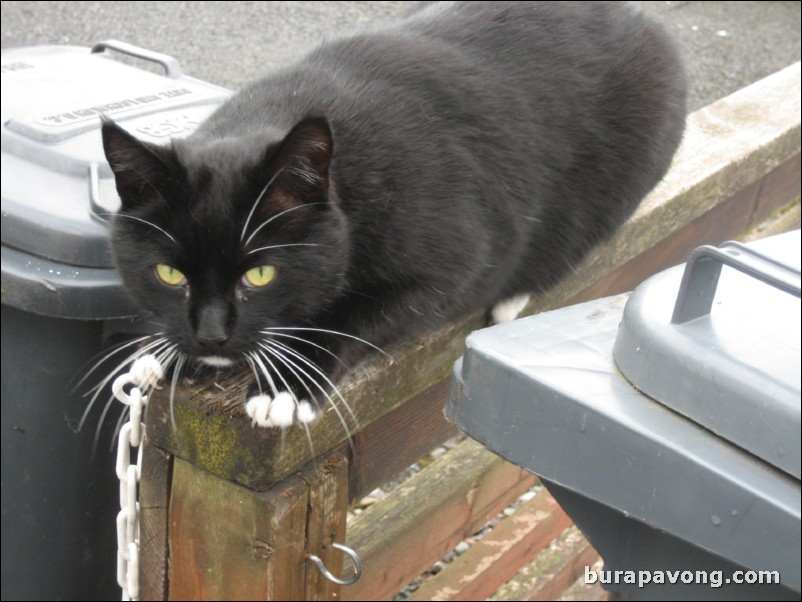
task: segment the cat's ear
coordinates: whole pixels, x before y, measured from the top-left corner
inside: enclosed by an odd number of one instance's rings
[[[329,170],[333,148],[333,137],[327,121],[323,118],[307,118],[300,122],[291,130],[280,144],[279,149],[270,160],[271,170],[281,170],[276,172],[277,184],[284,192],[296,197],[299,202],[307,202],[312,197],[327,196],[329,185]]]
[[[102,120],[102,138],[105,155],[115,176],[116,187],[124,209],[132,209],[164,198],[164,192],[168,185],[175,177],[169,163],[166,149],[140,141],[110,119],[104,116]]]

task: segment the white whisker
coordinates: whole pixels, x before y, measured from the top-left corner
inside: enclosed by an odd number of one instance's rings
[[[296,371],[281,357],[266,349],[261,349],[263,350],[259,353],[264,356],[267,361],[269,361],[266,354],[270,354],[284,365],[295,377],[306,390],[310,398],[310,400],[314,398],[314,395],[306,383],[301,379]],[[313,442],[311,437],[311,433],[307,424],[301,421],[300,423],[304,429],[312,457],[316,459]],[[289,386],[282,376],[282,381],[283,381],[288,390],[290,390]],[[295,402],[298,403],[297,397]],[[279,371],[276,372],[280,375]],[[271,361],[271,366],[273,365]]]
[[[170,419],[172,428],[175,433],[177,431],[177,427],[175,419],[174,407],[175,393],[180,372],[185,364],[187,356],[182,353],[178,355],[178,356],[173,374],[170,391],[169,406]]]
[[[280,379],[284,385],[285,389],[291,397],[297,409],[300,402],[281,373],[281,372],[277,370],[275,366],[268,356],[263,352],[257,350],[254,354],[254,359],[258,361],[259,356],[263,357]],[[281,426],[281,437],[280,450],[282,454],[284,453],[285,439],[285,427]],[[274,400],[278,395],[277,390],[274,394]],[[309,441],[311,447],[311,438]]]
[[[173,345],[161,351],[161,355],[157,355],[156,359],[162,367],[165,372],[169,367],[172,362],[180,353],[177,349],[177,345]]]
[[[82,430],[85,424],[89,414],[100,394],[106,387],[110,380],[117,377],[121,367],[134,360],[143,354],[143,348],[131,355],[94,388],[95,392],[92,396],[86,407],[79,423],[78,429]],[[114,404],[115,397],[112,394],[104,405],[96,425],[91,452],[94,458],[99,442],[102,429],[105,424],[107,414]],[[114,430],[114,435],[111,440],[109,452],[113,450],[121,421],[128,413],[128,408],[123,408],[117,421],[117,425]],[[160,344],[166,342],[158,340],[152,343],[145,348]]]
[[[263,395],[263,392],[256,368],[256,366],[254,362],[249,356],[245,355],[244,357],[252,372],[254,376],[254,379],[256,383],[259,395]],[[226,401],[227,405],[233,402],[233,399]]]
[[[338,356],[330,350],[323,346],[303,338],[283,333],[274,332],[270,332],[270,337],[276,337],[285,338],[298,341],[307,344],[320,350],[326,353],[332,357],[341,365],[347,368],[346,364],[340,360]]]
[[[157,360],[165,372],[168,369],[173,360],[179,353],[176,349],[178,345],[172,344],[168,344],[152,354]],[[109,451],[113,452],[124,420],[130,414],[130,408],[124,407],[118,418],[110,445]],[[112,396],[107,403],[96,427],[95,439],[93,442],[93,453],[99,441],[100,431],[105,421],[105,416],[111,405],[113,405],[114,397]],[[146,385],[142,391],[144,395],[149,395],[153,389],[158,388],[156,385]],[[145,355],[141,351],[128,359],[135,360]],[[147,411],[149,406],[145,404],[142,421],[146,422]]]
[[[292,360],[284,355],[280,349],[269,348],[262,344],[259,345],[270,353],[290,369],[294,374],[297,369],[312,384],[319,389],[322,394],[328,401],[342,425],[346,434],[350,446],[353,451],[353,443],[351,433],[346,421],[332,398],[324,388],[302,368]],[[305,363],[312,366],[319,372],[319,370],[307,360],[301,356],[297,356]],[[335,388],[335,393],[342,398],[342,397]],[[295,374],[299,381],[303,382],[303,380]],[[267,341],[268,345],[274,343],[273,341]],[[358,421],[355,421],[358,427]]]
[[[96,370],[112,356],[131,346],[138,344],[152,337],[154,335],[147,335],[142,337],[116,345],[112,348],[86,372],[72,389],[73,392],[77,390]],[[94,357],[96,358],[101,354],[98,354]]]
[[[269,364],[273,371],[279,378],[284,386],[286,391],[289,393],[297,405],[299,401],[294,393],[291,388],[289,384],[281,373],[276,367],[267,355],[265,354],[263,349],[257,349],[252,353],[256,356],[262,357]],[[278,395],[278,391],[274,389],[274,396]]]
[[[294,370],[292,366],[287,364],[282,357],[278,356],[271,350],[260,344],[260,350],[258,351],[262,356],[266,357],[265,354],[269,354],[282,363],[293,375],[300,384],[307,392],[310,398],[314,398],[314,394],[312,391],[300,375]]]
[[[357,341],[370,347],[379,352],[387,358],[392,360],[391,356],[375,345],[359,337],[345,333],[325,329],[304,327],[271,327],[260,331],[264,334],[269,334],[274,331],[299,331],[316,332],[338,336],[351,339]]]
[[[159,338],[138,349],[123,360],[113,369],[110,372],[103,381],[90,388],[83,396],[87,396],[105,387],[109,381],[116,377],[117,373],[123,369],[127,364],[136,360],[137,358],[146,354],[152,349],[161,345],[165,346],[169,344],[166,339],[159,337]]]
[[[96,453],[101,431],[104,424],[107,413],[114,404],[115,397],[111,395],[105,404],[97,423],[93,440],[91,454],[94,459]],[[127,408],[123,408],[122,415],[126,413]],[[79,425],[79,430],[83,426]],[[114,442],[112,437],[112,446]]]
[[[321,369],[308,359],[288,346],[276,341],[270,340],[265,342],[268,346],[279,349],[289,354],[308,367],[326,382],[348,411],[357,427],[359,426],[359,421],[347,402],[333,382],[331,381]],[[312,382],[322,389],[315,379],[311,379]],[[332,400],[332,406],[336,407]]]
[[[160,338],[157,341],[161,339],[160,335],[148,335],[130,341],[126,341],[113,346],[109,349],[103,351],[109,351],[103,357],[93,364],[93,365],[81,378],[71,390],[73,392],[77,391],[86,380],[111,357],[119,353],[124,349],[140,343],[156,336]],[[97,388],[97,384],[82,394],[85,397],[93,392]],[[127,361],[132,357],[136,356],[136,352],[125,360]],[[99,358],[100,352],[91,359]]]
[[[262,362],[259,355],[255,352],[251,352],[251,357],[257,364],[268,383],[272,391],[274,397],[278,396],[278,390],[270,374],[266,367]]]
[[[97,399],[100,394],[125,366],[137,358],[148,353],[152,349],[161,345],[166,347],[170,344],[164,339],[159,338],[133,353],[120,363],[104,378],[96,385],[87,391],[86,396],[91,395],[83,414],[79,422],[78,428],[79,432],[83,427],[87,418]]]
[[[119,213],[114,215],[116,219],[117,218],[123,218],[132,219],[138,221],[154,228],[159,231],[172,241],[174,244],[178,245],[178,244],[175,238],[163,229],[149,221],[131,215]]]
[[[292,243],[290,244],[286,244],[274,245],[263,247],[258,248],[247,252],[246,254],[249,255],[254,254],[261,251],[270,250],[288,247],[316,247],[321,245],[309,243]]]
[[[245,223],[242,230],[240,239],[241,243],[244,240],[247,230],[249,224],[254,212],[261,201],[263,197],[269,188],[278,176],[283,171],[284,167],[280,168],[268,182],[266,186],[262,190],[257,198],[248,215]]]
[[[259,231],[276,219],[292,211],[316,205],[324,205],[328,203],[319,202],[317,203],[308,203],[291,207],[269,218],[254,230],[245,242],[243,246],[247,246]]]

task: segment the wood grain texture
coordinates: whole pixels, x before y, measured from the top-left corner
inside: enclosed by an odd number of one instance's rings
[[[487,599],[494,602],[505,600],[555,600],[578,579],[584,576],[584,567],[593,565],[599,558],[598,554],[584,537],[577,527],[571,525],[556,538],[528,564]]]
[[[307,484],[298,477],[292,477],[266,492],[254,492],[222,480],[177,458],[174,463],[172,494],[170,506],[170,585],[169,600],[303,600],[305,584],[305,539],[307,508]]]
[[[343,453],[334,452],[322,457],[315,463],[307,467],[297,475],[306,483],[308,491],[306,537],[305,555],[314,554],[322,560],[326,568],[334,575],[345,577],[352,574],[350,565],[346,574],[343,569],[343,554],[332,547],[332,543],[345,543],[346,519],[348,508],[348,461]],[[307,563],[305,574],[305,586],[304,600],[341,600],[341,586],[328,581],[311,564]]]
[[[364,570],[363,579],[342,592],[350,600],[388,600],[411,580],[446,554],[462,539],[480,527],[523,492],[536,482],[535,477],[503,460],[472,440],[466,440],[396,489],[389,495],[367,509],[349,526],[346,543],[362,556]]]
[[[351,466],[350,499],[356,501],[409,466],[442,442],[458,434],[458,430],[444,418],[443,410],[450,382],[446,379],[433,385],[404,404],[388,413],[382,418],[356,433],[354,437],[354,454]]]
[[[430,600],[484,600],[518,572],[519,567],[525,565],[571,524],[570,519],[546,490],[542,488],[535,497],[519,507],[513,515],[502,521],[486,536],[471,546],[469,550],[458,557],[433,578],[425,582],[409,598],[410,602]]]
[[[140,562],[139,567],[140,597],[144,600],[166,600],[168,593],[167,569],[168,565],[168,513],[172,472],[172,459],[170,455],[152,446],[145,440],[141,449],[143,454],[140,484]]]

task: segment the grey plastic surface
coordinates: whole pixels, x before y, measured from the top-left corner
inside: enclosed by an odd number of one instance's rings
[[[686,417],[643,395],[618,371],[611,353],[628,295],[621,295],[535,316],[473,333],[467,340],[464,358],[457,362],[446,414],[459,428],[497,454],[577,494],[596,501],[632,519],[668,533],[741,566],[758,570],[779,570],[784,586],[800,591],[800,481],[725,440]],[[666,301],[669,321],[676,293]],[[789,333],[799,344],[799,331]]]
[[[112,269],[72,266],[43,259],[3,246],[2,251],[2,303],[34,314],[66,319],[101,320],[138,316],[142,313],[126,293],[118,273]]]
[[[3,302],[23,310],[50,307],[51,290],[39,271],[26,269],[32,260],[94,270],[93,283],[105,278],[104,288],[119,286],[108,242],[108,218],[120,206],[110,169],[104,158],[100,137],[100,114],[108,114],[141,139],[159,142],[190,133],[230,93],[225,89],[182,75],[176,59],[118,42],[107,40],[94,49],[60,46],[11,49],[2,52],[2,190]],[[126,65],[100,50],[111,49],[163,66],[166,76]],[[55,317],[87,317],[67,300],[56,307]],[[83,283],[77,279],[63,282],[78,292]],[[107,307],[98,318],[114,314],[114,308]],[[80,296],[65,292],[64,300]],[[128,314],[130,308],[124,307],[120,316]],[[4,253],[9,248],[19,253]]]
[[[643,283],[633,294],[625,310],[614,350],[616,365],[639,390],[799,479],[802,475],[800,443],[801,416],[800,411],[800,301],[799,296],[800,232],[796,231],[745,246],[726,244],[717,250],[697,249],[686,270],[680,267],[659,274]],[[717,278],[723,261],[728,264]],[[705,305],[709,311],[696,311]]]

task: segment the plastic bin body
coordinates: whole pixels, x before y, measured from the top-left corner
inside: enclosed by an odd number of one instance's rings
[[[698,340],[682,349],[680,362],[666,362],[664,340],[635,339],[626,325],[645,323],[626,314],[641,305],[650,311],[648,322],[661,324],[676,338],[685,326],[671,323],[674,303],[683,275],[683,265],[655,276],[631,295],[620,295],[551,312],[474,333],[468,338],[465,355],[456,365],[446,414],[459,428],[506,459],[536,473],[605,559],[605,571],[721,571],[722,584],[604,584],[627,599],[800,599],[800,563],[799,394],[800,336],[799,299],[725,267],[710,316],[693,319],[692,327],[721,337],[707,341],[702,358],[692,359]],[[789,264],[798,284],[800,249],[799,231],[754,246]],[[643,394],[628,378],[629,373],[652,376],[661,374],[670,399],[657,400]],[[780,585],[748,585],[732,583],[735,571],[778,571]],[[730,400],[739,383],[760,383],[765,395],[755,400],[752,386],[744,386],[744,398]],[[758,318],[750,326],[741,320],[741,303],[752,304]],[[673,387],[664,367],[684,363],[694,374],[673,373]],[[613,347],[631,352],[626,370],[615,362]],[[715,383],[722,396],[703,389],[702,397],[694,397],[703,381]],[[745,344],[738,336],[761,335],[759,343]],[[767,348],[780,350],[781,359],[772,362]],[[762,355],[753,361],[742,355],[751,351]],[[760,440],[749,438],[751,422]],[[768,438],[764,425],[775,425]],[[649,367],[650,358],[664,365]]]
[[[226,90],[182,76],[175,60],[126,45],[111,43],[122,51],[162,65],[165,75],[126,65],[106,54],[75,47],[38,47],[3,51],[2,100],[2,496],[2,599],[115,599],[120,596],[116,580],[116,515],[119,509],[119,489],[114,470],[116,452],[111,450],[118,408],[108,413],[92,454],[100,413],[110,394],[101,394],[85,428],[78,433],[78,425],[87,403],[88,384],[72,390],[95,359],[115,339],[141,331],[135,306],[129,301],[114,267],[108,241],[108,220],[119,204],[111,172],[101,150],[99,115],[104,112],[141,137],[158,140],[193,130],[228,94]]]
[[[85,322],[36,315],[2,304],[2,490],[2,599],[113,599],[119,595],[114,567],[116,562],[116,534],[113,529],[118,491],[114,476],[114,457],[109,451],[111,441],[110,428],[105,429],[96,454],[92,459],[93,423],[81,433],[74,432],[87,401],[79,395],[70,393],[68,383],[103,345],[103,322]]]

